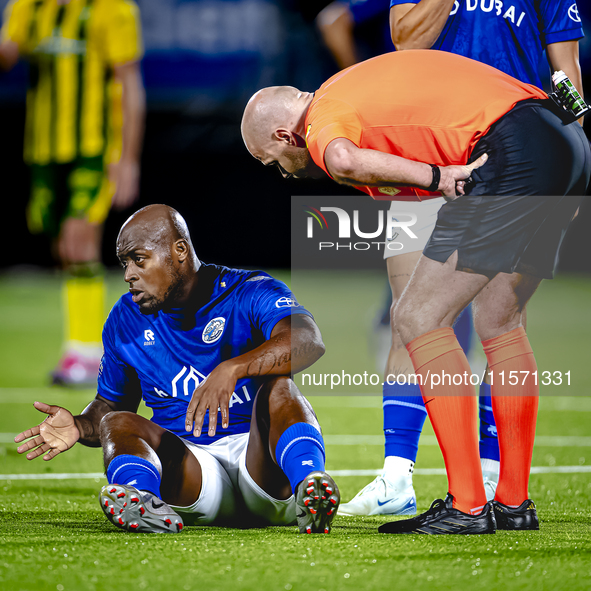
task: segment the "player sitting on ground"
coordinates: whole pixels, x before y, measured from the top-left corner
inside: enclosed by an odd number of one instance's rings
[[[321,336],[309,312],[299,305],[287,287],[263,272],[237,270],[201,263],[195,253],[185,221],[178,212],[164,205],[153,205],[136,212],[123,226],[117,239],[117,254],[125,270],[129,290],[112,309],[103,332],[104,351],[96,397],[80,415],[74,416],[66,409],[35,402],[36,408],[50,416],[41,424],[18,435],[15,442],[27,441],[17,449],[30,460],[43,455],[47,461],[79,442],[88,446],[102,446],[108,482],[99,495],[102,509],[113,524],[128,531],[177,532],[186,524],[197,525],[298,525],[302,533],[328,533],[339,502],[339,489],[324,469],[325,452],[320,426],[310,405],[289,377],[311,365],[325,352]],[[142,398],[154,413],[150,421],[135,413]],[[204,424],[208,425],[207,437],[200,436]]]

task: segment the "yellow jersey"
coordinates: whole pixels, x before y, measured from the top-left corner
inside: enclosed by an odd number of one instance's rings
[[[42,164],[71,162],[79,157],[108,156],[107,150],[118,143],[112,139],[121,129],[121,89],[113,77],[114,67],[141,59],[143,51],[138,7],[133,1],[123,0],[13,0],[6,8],[2,37],[3,41],[11,40],[18,45],[19,53],[28,60],[30,70],[26,120],[24,157],[27,163]]]

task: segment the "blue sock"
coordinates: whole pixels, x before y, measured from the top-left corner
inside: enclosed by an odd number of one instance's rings
[[[107,477],[109,484],[121,484],[130,485],[141,491],[148,491],[159,497],[160,495],[160,489],[161,477],[157,469],[153,464],[142,458],[132,455],[122,454],[114,458],[109,464],[107,471]]]
[[[499,461],[500,459],[496,423],[495,424],[492,408],[491,389],[490,384],[482,383],[480,387],[479,406],[480,430],[480,441],[479,443],[481,459],[489,459]]]
[[[419,386],[415,384],[393,384],[383,383],[383,412],[384,418],[385,452],[386,457],[391,456],[403,457],[415,463],[418,450],[418,443],[427,414]]]
[[[470,349],[472,340],[473,326],[471,304],[469,304],[458,316],[453,326],[457,339],[465,354],[467,355]]]
[[[289,479],[292,490],[295,494],[297,485],[309,474],[314,471],[325,471],[325,454],[323,438],[320,432],[313,426],[302,422],[293,425],[286,429],[279,439],[275,452],[276,461]]]

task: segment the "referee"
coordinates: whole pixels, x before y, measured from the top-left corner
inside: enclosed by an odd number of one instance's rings
[[[582,128],[561,118],[544,92],[481,63],[445,52],[413,50],[376,57],[333,76],[313,95],[288,86],[260,90],[247,104],[242,123],[243,138],[252,155],[266,165],[276,165],[284,176],[318,176],[323,171],[342,184],[354,186],[373,196],[393,194],[393,199],[410,199],[394,193],[399,186],[416,186],[419,199],[424,191],[440,191],[449,201],[439,212],[437,224],[409,283],[396,308],[394,322],[411,358],[415,372],[423,378],[421,391],[445,460],[449,486],[447,499],[436,501],[428,512],[412,519],[382,526],[381,531],[391,533],[493,533],[497,524],[504,529],[532,529],[538,527],[535,507],[527,495],[537,413],[538,389],[535,360],[522,323],[522,310],[543,278],[551,278],[561,241],[584,195],[591,172],[591,152]],[[481,340],[492,376],[493,408],[503,460],[494,504],[487,503],[482,479],[477,432],[475,428],[476,400],[472,384],[439,383],[433,376],[471,374],[470,366],[451,328],[459,312],[473,300],[476,330]],[[511,371],[530,377],[514,387],[501,379]]]

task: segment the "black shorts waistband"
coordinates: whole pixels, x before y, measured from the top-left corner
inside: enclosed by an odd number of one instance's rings
[[[497,124],[508,116],[514,115],[518,111],[524,108],[539,106],[553,113],[562,121],[564,125],[570,125],[573,121],[565,110],[559,106],[550,98],[542,99],[537,99],[529,98],[517,102],[512,108],[493,124],[487,133],[489,133]]]

